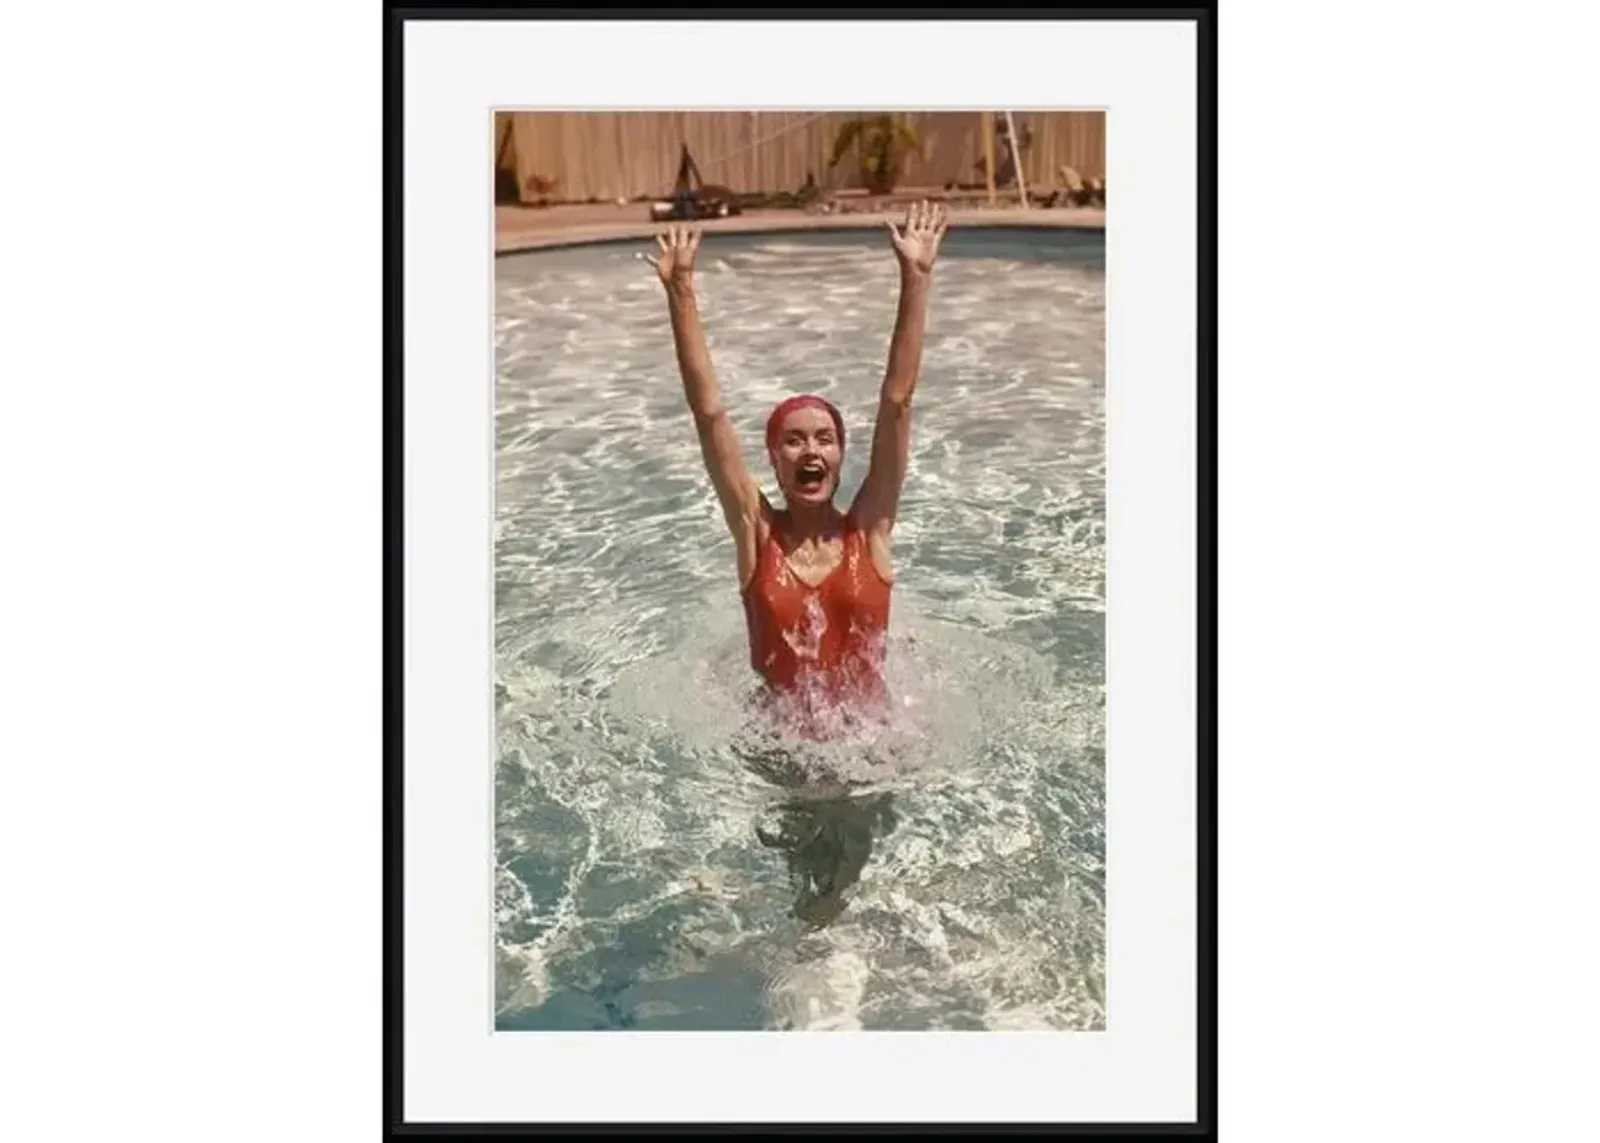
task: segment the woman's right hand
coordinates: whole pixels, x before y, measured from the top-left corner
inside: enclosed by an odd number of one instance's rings
[[[652,257],[647,254],[641,256],[655,269],[664,285],[688,285],[692,279],[694,258],[700,242],[701,231],[684,226],[668,226],[666,233],[657,237],[657,244],[660,250],[660,257]]]

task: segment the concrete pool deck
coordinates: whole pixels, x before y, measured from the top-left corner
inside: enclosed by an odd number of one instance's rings
[[[496,255],[589,243],[652,238],[667,224],[649,219],[649,203],[555,205],[547,207],[495,206],[495,251]],[[794,232],[881,228],[888,219],[903,215],[903,203],[877,210],[862,200],[841,200],[841,206],[828,213],[802,209],[760,209],[723,219],[706,220],[695,224],[709,233]],[[984,204],[949,203],[951,227],[1011,227],[1104,230],[1104,209],[1045,207],[1022,208],[1013,204],[991,207]],[[928,192],[929,199],[938,199],[937,192]]]

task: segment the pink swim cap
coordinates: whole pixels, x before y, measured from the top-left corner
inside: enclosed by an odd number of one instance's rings
[[[778,404],[770,415],[766,427],[766,440],[768,451],[773,452],[776,448],[776,439],[782,424],[788,414],[801,408],[812,407],[822,409],[828,413],[833,421],[838,434],[841,453],[845,443],[845,431],[842,417],[837,408],[825,398],[814,395],[796,395],[788,398]]]

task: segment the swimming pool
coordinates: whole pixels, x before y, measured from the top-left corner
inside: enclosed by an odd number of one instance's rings
[[[661,288],[634,242],[507,256],[496,261],[496,1025],[498,1029],[1099,1029],[1104,1027],[1104,242],[1099,232],[963,229],[956,218],[940,252],[915,410],[912,461],[898,522],[890,681],[904,706],[897,764],[864,766],[862,792],[795,794],[741,746],[744,696],[752,689],[732,551],[683,400]],[[846,505],[862,479],[896,301],[896,265],[883,231],[705,237],[698,260],[700,299],[718,377],[753,470],[776,496],[760,443],[765,413],[789,392],[822,391],[845,412],[848,440],[839,504]]]

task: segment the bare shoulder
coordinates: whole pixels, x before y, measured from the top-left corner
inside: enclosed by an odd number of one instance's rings
[[[747,532],[752,535],[764,533],[773,510],[758,482],[753,476],[745,475],[731,493],[727,501],[729,522],[736,532]]]
[[[754,519],[756,536],[759,543],[764,545],[771,533],[776,513],[775,509],[757,481],[752,478],[750,482],[751,494],[755,508]]]
[[[892,547],[889,528],[880,523],[861,528],[872,563],[879,576],[888,584],[894,584],[895,573],[892,555]]]
[[[741,513],[735,533],[738,580],[741,590],[747,588],[759,564],[760,556],[771,535],[774,510],[754,479],[750,479],[743,499],[744,509]]]

